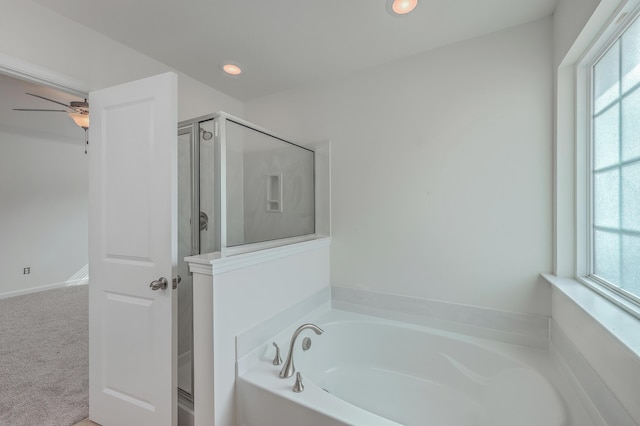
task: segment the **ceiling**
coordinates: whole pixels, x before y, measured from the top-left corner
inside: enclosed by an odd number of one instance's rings
[[[356,74],[370,68],[455,42],[475,37],[549,16],[553,13],[558,0],[421,0],[414,12],[405,16],[391,16],[387,11],[386,0],[75,0],[34,0],[39,4],[170,66],[241,101],[245,101],[295,87]],[[225,61],[241,65],[243,72],[239,77],[229,77],[220,70]]]
[[[71,143],[84,144],[85,138],[84,130],[78,127],[64,112],[36,112],[14,111],[13,108],[47,109],[64,109],[64,107],[48,101],[27,95],[26,92],[42,96],[68,104],[71,101],[82,101],[83,99],[55,89],[39,85],[0,74],[0,131],[10,133],[30,136],[32,137]]]

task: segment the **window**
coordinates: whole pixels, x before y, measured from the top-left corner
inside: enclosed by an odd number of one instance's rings
[[[640,303],[640,20],[635,15],[601,51],[590,67],[591,93],[589,105],[589,119],[591,139],[589,161],[591,213],[589,222],[590,278],[616,291],[631,300]]]

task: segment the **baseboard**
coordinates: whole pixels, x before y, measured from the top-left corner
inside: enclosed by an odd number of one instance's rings
[[[68,281],[41,286],[18,290],[0,293],[0,299],[3,299],[18,296],[59,288],[70,286],[81,285],[87,284],[86,280],[81,279],[74,281]]]

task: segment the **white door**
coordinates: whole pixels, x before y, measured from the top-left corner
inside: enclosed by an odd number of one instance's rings
[[[90,93],[91,117],[89,146],[90,164],[89,235],[90,286],[89,306],[90,400],[90,419],[104,426],[169,426],[177,424],[176,375],[176,293],[171,289],[177,261],[177,76],[172,72]],[[168,288],[152,290],[150,283],[166,278]]]

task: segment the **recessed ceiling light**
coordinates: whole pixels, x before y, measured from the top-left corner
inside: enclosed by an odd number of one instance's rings
[[[387,3],[390,3],[390,8],[393,13],[399,15],[404,15],[409,13],[414,10],[417,5],[418,0],[391,0]]]
[[[238,75],[242,73],[242,71],[240,67],[236,65],[232,64],[226,64],[223,66],[223,70],[228,74],[233,75]]]

